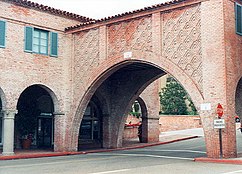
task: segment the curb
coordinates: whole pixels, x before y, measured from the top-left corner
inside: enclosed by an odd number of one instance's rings
[[[7,160],[24,159],[35,158],[52,157],[64,156],[73,155],[78,155],[92,153],[110,152],[114,151],[127,150],[136,149],[141,148],[150,147],[154,146],[167,144],[181,141],[196,138],[198,138],[198,136],[191,136],[189,137],[181,138],[174,140],[164,142],[160,142],[156,143],[139,145],[135,146],[118,148],[114,149],[102,149],[85,151],[75,152],[59,152],[45,153],[27,154],[8,156],[0,156],[0,160]]]
[[[242,160],[230,159],[216,159],[210,158],[203,157],[199,158],[195,158],[194,161],[197,162],[201,162],[216,163],[222,163],[231,164],[235,164],[242,165]]]

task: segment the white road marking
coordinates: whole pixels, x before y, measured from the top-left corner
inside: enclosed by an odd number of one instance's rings
[[[235,171],[223,173],[221,174],[242,174],[242,170],[237,170],[239,171]]]
[[[80,159],[72,160],[59,161],[53,162],[44,163],[28,164],[20,164],[5,166],[0,166],[0,169],[7,168],[14,168],[25,167],[40,166],[47,165],[60,164],[73,163],[86,162],[91,161],[96,159],[91,158],[93,159],[88,159],[84,160]],[[104,158],[95,158],[98,160],[112,159],[119,158],[117,157],[108,157]]]
[[[112,173],[123,172],[131,170],[132,169],[122,169],[120,170],[107,171],[103,172],[91,173],[89,174],[107,174]]]
[[[159,151],[163,152],[161,151],[166,152],[185,152],[198,153],[205,154],[207,153],[203,151],[199,151],[187,150],[151,150],[154,151]],[[150,151],[150,150],[149,149],[149,151]]]
[[[185,160],[189,160],[193,161],[195,159],[191,158],[176,157],[168,156],[154,155],[142,154],[106,154],[104,155],[117,156],[127,156],[142,157],[147,157],[158,158],[173,159]]]
[[[194,146],[186,149],[193,149],[198,148],[205,147],[205,145],[200,145],[198,146]]]

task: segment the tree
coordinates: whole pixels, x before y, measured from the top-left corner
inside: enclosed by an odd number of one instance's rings
[[[177,115],[182,115],[195,114],[197,113],[195,107],[187,93],[184,89],[177,81],[173,79],[166,83],[166,86],[163,88],[162,89],[160,93],[160,101],[162,112],[161,111],[162,114]],[[191,111],[189,111],[188,107],[189,105],[189,107]],[[188,104],[186,103],[189,102]]]

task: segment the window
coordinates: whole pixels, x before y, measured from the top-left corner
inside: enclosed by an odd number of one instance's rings
[[[37,29],[32,27],[25,27],[25,51],[27,52],[48,55],[49,50],[50,52],[50,56],[57,57],[58,55],[58,33],[46,31],[46,30]],[[50,44],[50,47],[50,48],[48,47],[49,45]],[[49,44],[49,39],[50,41],[50,42]],[[50,36],[50,39],[49,38]]]
[[[33,51],[34,53],[45,54],[47,55],[48,53],[48,33],[47,31],[39,30],[35,29],[37,30],[34,30],[33,39]]]
[[[5,48],[5,42],[6,38],[5,40],[6,34],[6,22],[4,21],[0,21],[0,48]]]
[[[241,5],[237,3],[235,5],[235,10],[236,24],[236,33],[240,35],[242,35],[242,18],[241,20],[242,14]]]

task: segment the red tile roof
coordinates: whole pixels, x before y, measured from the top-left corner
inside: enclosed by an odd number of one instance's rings
[[[141,12],[154,10],[158,8],[168,6],[170,5],[179,3],[187,1],[188,0],[170,0],[172,1],[163,2],[165,3],[158,4],[148,7],[147,7],[140,9],[128,12],[127,12],[120,14],[108,17],[102,18],[103,19],[94,20],[79,24],[75,26],[68,27],[64,30],[67,31],[68,31],[80,28],[84,26],[86,26],[88,25],[100,23],[104,21],[108,21],[114,19],[124,17],[130,15],[136,14]]]
[[[25,7],[36,9],[41,11],[48,12],[52,14],[67,17],[76,20],[80,21],[81,22],[85,22],[92,21],[93,19],[76,14],[65,11],[58,9],[57,9],[47,6],[33,2],[26,0],[6,0],[6,2],[8,2]]]

